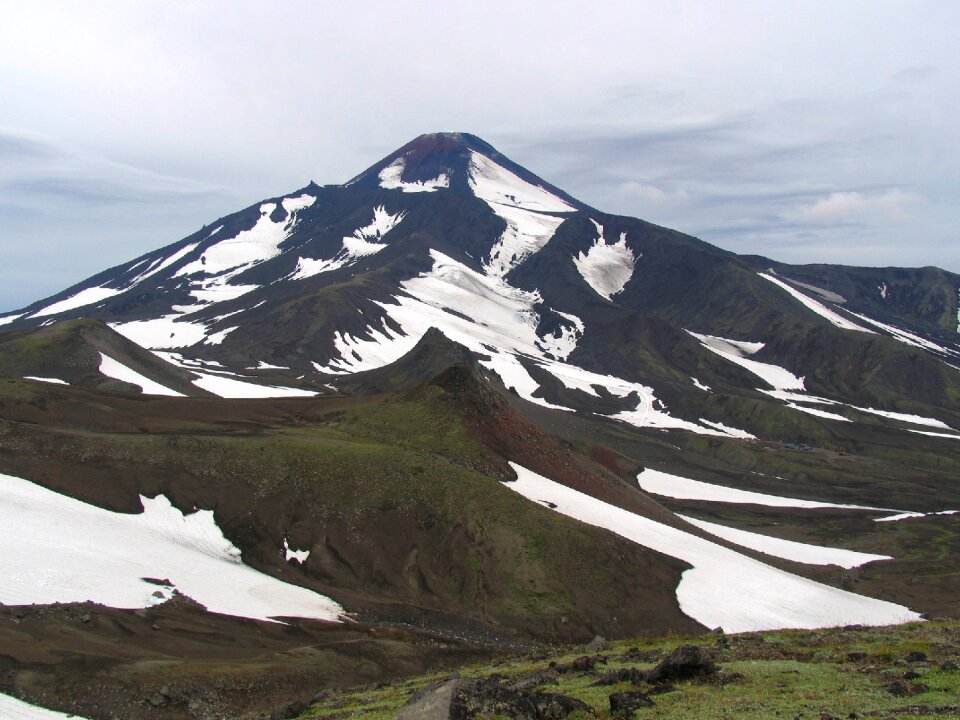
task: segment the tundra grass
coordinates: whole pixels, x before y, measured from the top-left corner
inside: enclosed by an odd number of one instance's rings
[[[672,636],[619,641],[602,653],[609,660],[594,672],[560,673],[558,683],[542,686],[543,691],[574,696],[590,705],[599,719],[610,718],[609,695],[614,692],[652,688],[627,684],[593,687],[599,673],[623,667],[649,668],[679,644],[697,644],[708,648],[720,666],[720,675],[712,681],[676,683],[671,691],[651,696],[656,706],[636,711],[636,718],[670,718],[678,720],[726,720],[732,718],[904,718],[921,716],[960,717],[960,671],[948,669],[960,660],[960,621],[946,620],[883,628],[849,628],[809,631],[788,631],[732,635]],[[305,712],[301,717],[333,720],[359,716],[375,720],[393,718],[413,692],[447,676],[435,673],[376,687],[367,687],[332,695]],[[549,667],[551,662],[564,665],[587,652],[581,647],[565,647],[515,656],[491,663],[460,668],[459,673],[464,679],[482,678],[495,673],[509,679]],[[898,698],[888,687],[896,680],[913,687],[917,694]],[[622,656],[630,649],[648,662],[631,662]],[[917,673],[913,680],[903,680],[904,673]]]

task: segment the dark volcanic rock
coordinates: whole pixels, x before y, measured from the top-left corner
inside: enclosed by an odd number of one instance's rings
[[[622,682],[630,682],[636,685],[645,679],[646,675],[644,671],[638,668],[621,668],[619,669],[610,671],[603,674],[596,682],[592,683],[592,686],[607,686],[616,684]]]
[[[577,711],[592,713],[591,708],[580,700],[555,693],[527,692],[518,692],[503,684],[501,677],[491,676],[490,678],[469,682],[464,681],[456,690],[449,708],[449,720],[471,720],[478,715],[501,715],[519,720],[557,720]],[[408,716],[425,718],[429,716]]]
[[[717,672],[717,668],[707,649],[697,646],[685,645],[680,646],[668,655],[663,661],[647,674],[647,681],[653,683],[669,681],[692,679],[703,679],[714,676]]]
[[[632,715],[634,710],[654,706],[654,702],[644,693],[636,691],[614,693],[609,696],[610,709],[612,713]]]

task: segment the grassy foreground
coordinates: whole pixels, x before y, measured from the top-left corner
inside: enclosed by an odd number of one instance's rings
[[[714,719],[783,717],[792,719],[945,717],[960,719],[960,620],[939,620],[884,628],[852,627],[810,631],[789,631],[685,637],[642,638],[615,642],[599,653],[589,653],[582,647],[561,647],[505,658],[490,664],[459,668],[461,678],[482,678],[498,674],[508,683],[541,670],[550,682],[541,686],[542,691],[572,696],[589,704],[599,718],[623,717],[610,712],[609,695],[615,692],[654,689],[644,682],[593,686],[602,675],[620,668],[649,669],[681,643],[706,647],[721,669],[711,680],[677,682],[649,696],[656,705],[634,711],[636,718]],[[414,691],[449,676],[447,671],[382,685],[327,695],[299,717],[332,719],[361,717],[373,720],[393,718]],[[600,655],[594,670],[578,671],[564,668],[583,655]],[[577,712],[568,718],[590,717],[589,713]],[[562,670],[558,674],[550,668],[553,663]]]

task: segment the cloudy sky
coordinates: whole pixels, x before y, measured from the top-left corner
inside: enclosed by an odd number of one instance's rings
[[[960,2],[810,1],[796,2],[564,2],[316,2],[305,0],[85,1],[0,0],[0,311],[17,308],[144,252],[173,242],[223,215],[314,181],[341,183],[420,133],[441,130],[472,131],[536,173],[596,207],[673,227],[737,252],[763,254],[787,262],[834,262],[869,265],[937,265],[960,273],[960,53],[956,49]]]

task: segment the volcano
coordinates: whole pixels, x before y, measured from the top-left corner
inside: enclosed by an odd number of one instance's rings
[[[941,270],[788,264],[729,252],[674,230],[598,210],[566,194],[469,133],[422,134],[342,185],[309,185],[216,220],[184,238],[0,318],[0,492],[4,492],[2,603],[22,607],[95,607],[107,620],[87,626],[78,647],[97,656],[114,627],[139,637],[144,618],[161,617],[209,636],[217,651],[193,639],[171,650],[141,639],[127,659],[132,666],[171,651],[186,664],[222,657],[227,637],[269,636],[285,693],[309,671],[333,685],[389,676],[399,655],[410,669],[436,661],[436,654],[411,650],[427,636],[465,654],[538,642],[648,633],[894,623],[947,612],[960,587],[955,548],[960,458],[958,276]],[[66,616],[58,609],[33,628],[38,649],[2,650],[45,693],[65,671],[73,679],[62,708],[89,714],[97,698],[84,688],[89,676],[58,634]],[[291,643],[340,643],[368,632],[372,665],[348,664],[337,681],[333,656],[301,658],[284,670]],[[60,532],[91,541],[58,553],[48,543]],[[0,642],[21,631],[0,617]],[[260,661],[242,652],[236,674]],[[947,565],[930,561],[931,542]]]

